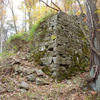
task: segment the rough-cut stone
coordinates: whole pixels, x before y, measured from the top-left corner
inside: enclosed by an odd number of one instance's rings
[[[45,80],[37,78],[36,81],[36,85],[49,85],[49,83]]]
[[[15,88],[15,87],[11,85],[12,86],[8,86],[7,89],[8,92],[14,92]]]
[[[33,82],[37,79],[36,78],[34,75],[31,75],[27,76],[27,81],[29,81]]]
[[[67,63],[67,62],[66,58],[63,58],[59,56],[60,57],[53,57],[53,60],[55,64],[61,64],[66,65]]]
[[[28,68],[27,69],[26,73],[28,74],[32,74],[35,70],[36,69]]]
[[[6,91],[3,85],[0,85],[0,93],[4,93]]]
[[[26,92],[26,89],[20,89],[19,92],[24,93]]]
[[[15,68],[15,72],[20,73],[23,71],[24,67],[22,66],[17,67]]]
[[[28,90],[29,88],[28,84],[24,81],[20,83],[22,84],[19,85],[19,88]]]
[[[39,51],[44,51],[45,50],[45,46],[43,46],[39,48]]]
[[[67,62],[66,58],[62,58],[61,60],[61,64],[66,65],[67,63]]]
[[[44,74],[42,70],[36,70],[37,75],[39,76],[43,76]]]
[[[43,40],[48,41],[50,40],[50,37],[44,37],[46,38]]]
[[[41,58],[41,62],[45,65],[47,65],[51,64],[52,60],[52,57],[44,57],[46,58]]]
[[[13,58],[15,61],[15,63],[21,63],[21,59],[13,57],[15,58]]]
[[[53,62],[56,64],[60,64],[61,62],[61,57],[53,57]]]
[[[53,77],[57,77],[58,76],[58,72],[56,71],[55,70],[52,74]]]
[[[59,74],[59,68],[62,70],[64,69],[61,67],[65,67],[65,74],[67,70],[67,69],[71,69],[71,66],[76,66],[77,64],[77,59],[80,59],[78,58],[82,59],[82,56],[87,56],[87,54],[84,55],[83,53],[84,53],[83,47],[88,47],[88,43],[86,43],[83,39],[82,31],[79,25],[79,17],[77,16],[71,15],[71,16],[61,11],[60,11],[50,18],[44,22],[42,22],[38,28],[36,33],[38,34],[38,32],[42,33],[44,29],[46,32],[45,31],[43,35],[44,35],[41,42],[38,42],[38,46],[37,44],[38,49],[36,50],[43,52],[45,49],[45,54],[40,59],[43,65],[45,66],[49,66],[50,74],[56,76],[56,73]],[[41,36],[39,37],[36,36],[36,44],[41,38]],[[82,63],[81,60],[80,60],[80,64]],[[55,63],[54,64],[54,65],[51,64]],[[88,53],[88,48],[87,51]],[[80,68],[79,64],[78,65]],[[59,76],[61,75],[57,75]],[[85,51],[86,53],[86,50]]]

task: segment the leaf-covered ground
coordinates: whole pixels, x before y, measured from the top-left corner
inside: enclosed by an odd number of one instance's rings
[[[6,91],[0,93],[0,100],[86,100],[87,97],[92,96],[90,95],[97,93],[93,91],[85,91],[85,88],[83,88],[84,82],[85,77],[89,74],[87,73],[82,73],[84,74],[80,74],[76,77],[71,78],[73,79],[67,80],[67,79],[60,83],[54,82],[52,82],[48,85],[39,86],[34,83],[36,82],[27,82],[29,85],[29,90],[25,91],[26,92],[21,92],[16,83],[16,81],[19,82],[17,81],[22,81],[22,80],[26,81],[26,79],[19,76],[17,76],[13,78],[12,77],[8,75],[9,76],[4,76],[5,79],[9,80],[9,83],[8,81],[2,82],[0,82],[0,86],[2,83],[4,87],[5,85],[5,89],[10,85],[12,85],[14,89],[14,90],[10,92]]]
[[[96,100],[95,97],[91,99],[90,97],[93,95],[95,95],[98,93],[95,91],[90,91],[85,87],[87,78],[88,78],[89,74],[89,72],[80,73],[76,76],[75,76],[70,79],[66,79],[61,82],[62,83],[53,82],[53,80],[48,76],[44,74],[49,83],[49,85],[36,85],[36,82],[32,82],[28,81],[27,80],[25,76],[17,75],[15,74],[15,70],[13,69],[16,64],[18,64],[20,66],[27,66],[31,68],[41,69],[41,67],[39,66],[35,67],[36,65],[37,64],[33,61],[34,62],[30,62],[25,58],[25,54],[23,53],[19,54],[17,54],[12,57],[6,58],[6,59],[1,61],[0,66],[0,100]],[[25,81],[29,86],[29,90],[21,89],[19,88],[19,84],[23,81]],[[36,73],[33,74],[36,76]],[[27,54],[26,55],[27,57]]]

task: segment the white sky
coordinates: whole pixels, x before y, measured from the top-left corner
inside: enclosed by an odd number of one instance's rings
[[[15,17],[16,15],[18,20],[17,21],[17,26],[21,26],[21,25],[23,21],[23,12],[20,10],[18,8],[23,0],[13,0],[13,5]],[[10,20],[12,19],[12,14],[10,8],[8,6],[7,13],[7,17],[8,15],[7,19]],[[45,1],[46,3],[46,0],[42,0]]]

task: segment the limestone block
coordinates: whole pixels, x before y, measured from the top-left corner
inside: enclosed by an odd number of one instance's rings
[[[48,50],[53,51],[53,47],[55,47],[53,45],[49,45],[48,48]]]
[[[64,47],[66,45],[66,43],[63,43]],[[64,49],[65,49],[66,48],[64,48]]]
[[[48,65],[52,63],[52,57],[47,57],[39,59],[41,60],[41,61],[44,65]]]
[[[64,45],[62,45],[61,48],[65,50],[66,46]]]
[[[53,60],[54,64],[61,64],[66,65],[67,63],[66,58],[63,58],[59,56],[57,57],[53,57]]]
[[[48,51],[46,55],[52,57],[56,56],[57,55],[56,51]]]
[[[51,67],[50,70],[51,72],[58,71],[59,71],[59,68],[55,67]]]
[[[58,17],[58,15],[54,15],[56,16],[52,16],[51,19],[52,22],[56,22]]]
[[[51,44],[55,42],[52,40],[48,42],[50,43],[48,44]]]
[[[27,81],[29,81],[33,82],[37,79],[36,78],[34,75],[31,75],[27,76]]]
[[[50,66],[50,71],[53,72],[55,71],[59,71],[59,65],[57,64],[52,63]]]
[[[50,22],[50,26],[54,26],[58,23],[55,22]]]
[[[60,39],[56,39],[56,44],[58,44],[62,45],[62,41]]]
[[[50,40],[50,37],[45,37],[44,40],[46,41]]]
[[[48,31],[52,31],[52,27],[50,27],[46,30]]]
[[[65,54],[66,52],[65,53],[65,48],[63,46],[59,46],[58,48],[59,54]]]
[[[61,62],[61,57],[53,57],[53,60],[54,64],[60,64]]]
[[[58,72],[54,71],[52,74],[53,77],[57,77],[58,76]]]
[[[60,25],[58,25],[56,26],[57,30],[62,30],[62,26]]]
[[[48,37],[50,36],[50,33],[46,33],[45,36]]]
[[[71,57],[66,57],[67,60],[71,60]]]
[[[19,88],[28,90],[29,88],[28,84],[24,81],[23,80],[19,86]]]
[[[52,40],[51,40],[47,42],[45,42],[45,46],[48,46],[56,42]]]
[[[41,70],[36,70],[37,75],[40,76],[44,76],[44,74],[42,70],[40,69]]]
[[[61,61],[62,61],[61,64],[66,65],[67,63],[67,62],[66,58],[62,58]]]
[[[46,49],[45,46],[43,46],[39,48],[39,51],[44,51]]]
[[[70,65],[72,63],[71,60],[67,60],[67,64]]]
[[[62,57],[66,58],[68,56],[65,54],[63,54]]]
[[[54,51],[57,51],[58,49],[58,47],[54,47]]]
[[[49,82],[44,79],[37,78],[36,81],[36,85],[49,85]]]
[[[57,31],[58,30],[56,24],[54,27],[53,25],[53,30]]]
[[[45,46],[48,46],[49,44],[49,42],[45,42]]]
[[[45,42],[41,42],[40,41],[39,46],[44,46],[45,44]]]

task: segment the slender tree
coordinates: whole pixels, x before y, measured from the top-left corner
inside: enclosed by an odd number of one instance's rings
[[[6,0],[0,0],[0,53],[2,53],[2,46],[4,33],[6,32],[5,29],[4,23],[5,25],[5,19],[7,18],[6,14],[7,2]]]
[[[17,28],[15,16],[14,11],[13,4],[13,0],[10,1],[11,0],[8,0],[9,2],[10,8],[12,13],[14,26],[16,34],[18,33]]]
[[[96,6],[97,0],[87,0],[86,3],[86,12],[87,14],[88,24],[90,32],[90,38],[92,46],[91,49],[91,56],[90,60],[91,58],[90,67],[90,77],[91,77],[89,81],[92,88],[94,90],[100,91],[100,31],[97,31],[100,29],[99,18],[97,12],[96,14],[97,9]]]
[[[93,90],[95,90],[100,91],[100,31],[97,31],[100,29],[99,18],[97,13],[97,9],[96,6],[97,0],[86,0],[86,8],[87,20],[89,28],[90,35],[90,39],[88,38],[86,34],[86,30],[82,27],[82,20],[80,17],[81,24],[81,28],[84,34],[90,45],[91,49],[90,65],[90,78],[88,80],[89,84]],[[83,11],[80,3],[79,0],[77,0],[79,4],[81,10],[81,14],[83,14]]]

